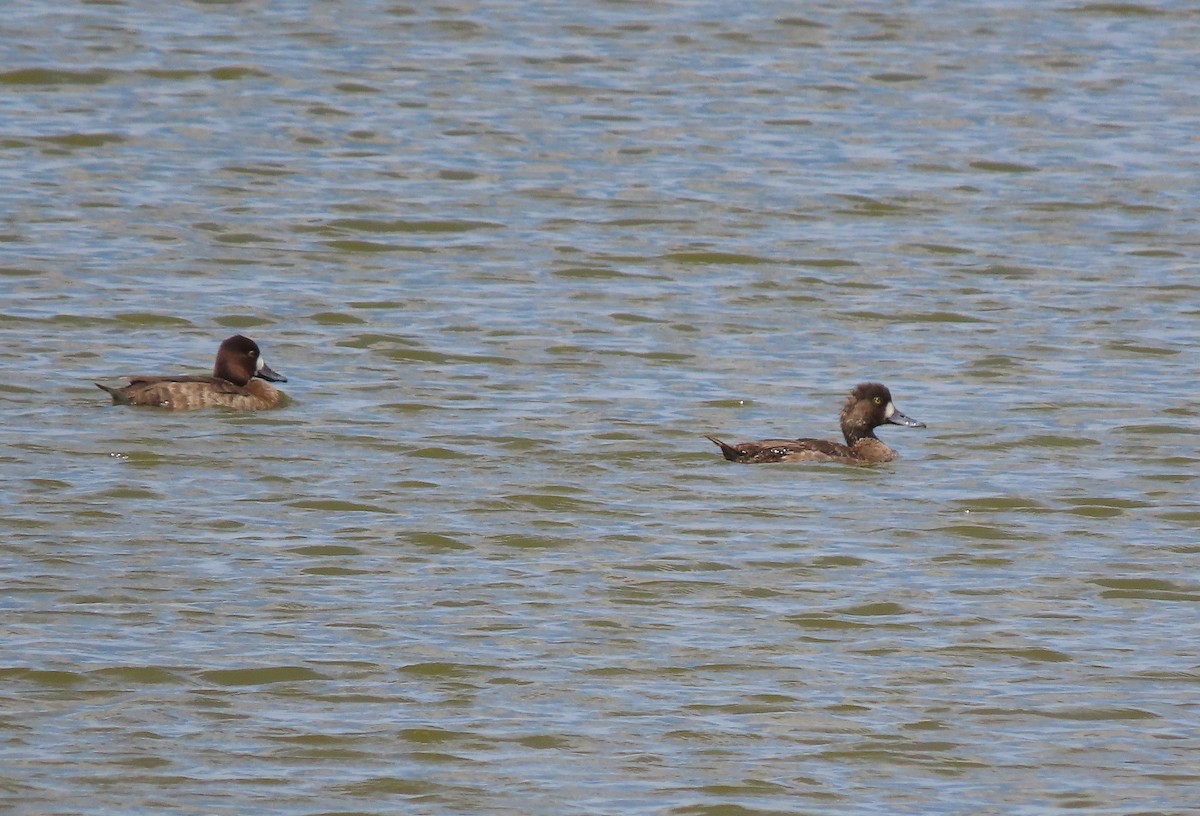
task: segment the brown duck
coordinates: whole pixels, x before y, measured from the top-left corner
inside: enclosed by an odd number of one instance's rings
[[[286,378],[266,365],[258,345],[252,340],[239,334],[224,340],[218,351],[212,376],[131,376],[128,385],[113,388],[96,382],[98,387],[110,394],[114,404],[154,406],[175,410],[188,410],[210,407],[220,407],[242,411],[263,410],[278,407],[285,397],[267,382],[287,382]]]
[[[889,389],[881,383],[861,383],[854,388],[840,414],[840,424],[846,443],[807,438],[789,440],[771,439],[730,445],[712,436],[706,437],[719,446],[726,460],[743,463],[800,462],[809,461],[832,461],[854,464],[867,464],[888,462],[897,458],[898,454],[875,436],[874,429],[882,424],[893,424],[908,427],[926,427],[924,423],[909,418],[895,408]]]

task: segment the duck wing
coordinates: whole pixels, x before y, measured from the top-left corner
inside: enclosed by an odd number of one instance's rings
[[[136,375],[128,377],[128,384],[120,387],[112,387],[97,383],[98,387],[109,393],[115,404],[155,406],[177,409],[186,409],[202,407],[210,402],[213,395],[248,396],[246,389],[224,379],[204,376],[179,376]]]
[[[726,443],[714,437],[706,437],[719,446],[725,458],[730,461],[749,464],[791,461],[823,461],[853,458],[850,450],[844,445],[824,440],[803,438],[799,439],[771,439],[733,444]]]
[[[228,380],[216,377],[199,375],[194,376],[146,375],[136,375],[125,378],[130,382],[126,388],[135,386],[146,387],[161,385],[196,383],[204,384],[208,389],[216,392],[241,395],[247,393],[244,388]]]

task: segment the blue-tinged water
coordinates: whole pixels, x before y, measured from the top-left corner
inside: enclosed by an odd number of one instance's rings
[[[0,53],[0,806],[18,814],[908,814],[1191,813],[1197,800],[1200,503],[1197,499],[1200,155],[1200,15],[1187,3],[417,3],[350,2],[26,3],[5,10]],[[140,373],[204,373],[224,336],[253,336],[293,402],[275,413],[177,413],[116,407],[92,383]],[[834,437],[846,392],[867,379],[887,382],[900,409],[929,427],[879,432],[902,456],[884,467],[731,465],[705,438]]]

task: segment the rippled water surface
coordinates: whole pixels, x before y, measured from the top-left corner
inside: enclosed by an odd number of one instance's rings
[[[7,6],[0,43],[0,565],[0,805],[14,814],[384,814],[1189,813],[1200,799],[1200,561],[1196,381],[1200,335],[1200,15],[1191,3],[695,2],[34,2]],[[92,384],[132,373],[204,372],[223,336],[248,333],[288,381],[289,407],[258,415],[117,408]],[[838,436],[836,415],[850,387],[865,379],[887,382],[901,410],[929,426],[880,432],[903,458],[882,467],[728,464],[704,437]]]

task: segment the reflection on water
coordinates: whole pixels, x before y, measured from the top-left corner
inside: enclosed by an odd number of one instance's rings
[[[22,4],[7,16],[0,75],[2,474],[5,632],[0,691],[6,762],[0,799],[18,812],[217,812],[628,813],[1187,811],[1194,805],[1193,637],[1196,439],[1195,126],[1198,17],[1180,4],[975,5],[595,4],[566,7],[501,1],[461,6],[196,4],[164,14],[148,6]],[[129,373],[207,370],[215,342],[236,331],[257,338],[289,381],[290,408],[260,415],[113,408],[91,383]],[[843,395],[862,380],[884,380],[927,431],[880,430],[903,458],[882,468],[730,465],[703,437],[834,436]]]

